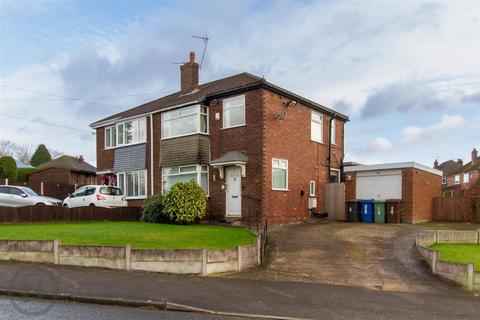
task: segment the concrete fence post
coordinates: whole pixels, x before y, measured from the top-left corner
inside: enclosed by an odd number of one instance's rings
[[[207,260],[208,250],[206,249],[202,249],[202,274],[205,275],[207,274]]]
[[[261,265],[261,236],[257,236],[257,264],[260,265]]]
[[[477,244],[480,244],[480,229],[479,227],[477,234]]]
[[[439,252],[437,251],[433,251],[432,262],[432,273],[435,274],[436,272],[437,266],[437,262],[439,258]]]
[[[56,265],[60,264],[59,248],[60,244],[60,240],[53,240],[53,246],[54,260],[54,264],[56,264]]]
[[[127,271],[131,271],[132,267],[131,260],[131,244],[127,244],[125,248],[125,268]]]
[[[5,185],[9,185],[9,180],[7,177],[5,180]]]
[[[242,250],[241,246],[237,246],[237,267],[236,271],[240,271],[242,268]]]
[[[440,243],[438,241],[438,231],[435,231],[434,233],[435,237],[434,235],[435,243],[436,244]]]
[[[474,286],[474,265],[473,263],[469,263],[467,269],[467,286],[469,290],[473,290]]]
[[[40,191],[41,195],[44,195],[44,185],[43,180],[40,184]]]

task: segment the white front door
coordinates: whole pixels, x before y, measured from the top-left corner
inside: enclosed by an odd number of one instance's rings
[[[241,168],[236,166],[235,166],[225,168],[226,172],[226,216],[241,216]]]

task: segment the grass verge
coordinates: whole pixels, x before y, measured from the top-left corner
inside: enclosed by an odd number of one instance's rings
[[[480,272],[480,244],[434,244],[429,247],[440,252],[440,261],[463,263],[466,264],[471,263],[475,263],[475,269]]]

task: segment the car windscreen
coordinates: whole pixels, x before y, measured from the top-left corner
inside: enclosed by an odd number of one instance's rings
[[[104,187],[100,188],[100,194],[106,195],[117,196],[122,196],[123,194],[122,190],[120,188],[112,187]]]
[[[38,196],[38,194],[34,191],[31,189],[27,187],[22,187],[21,190],[25,192],[27,195],[32,196]]]

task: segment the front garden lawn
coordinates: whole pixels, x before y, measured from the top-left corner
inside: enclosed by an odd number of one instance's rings
[[[475,263],[475,269],[480,272],[480,245],[476,244],[434,244],[429,247],[439,251],[440,256],[440,260],[448,262],[454,262],[467,264],[470,263]]]
[[[133,248],[195,248],[222,249],[233,248],[239,245],[248,245],[254,243],[255,235],[245,229],[207,225],[180,225],[156,224],[137,222],[63,222],[61,223],[4,224],[0,224],[0,240],[49,240],[59,239],[63,245],[88,245],[121,246],[131,244]]]

